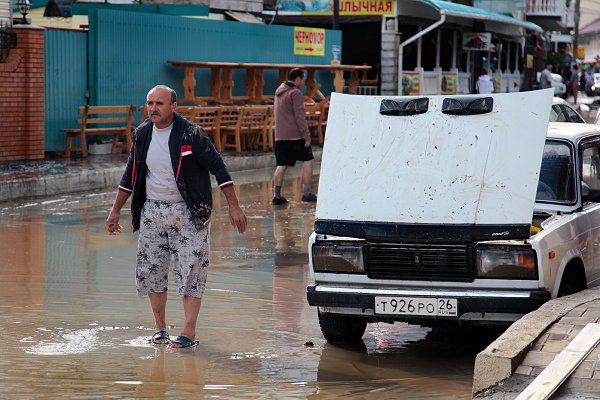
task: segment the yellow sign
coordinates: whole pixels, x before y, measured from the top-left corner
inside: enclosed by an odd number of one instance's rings
[[[325,56],[325,30],[318,28],[294,27],[294,55],[321,56]]]
[[[415,72],[402,72],[402,95],[420,95],[420,74]]]
[[[441,91],[442,94],[457,94],[457,81],[458,81],[456,73],[448,72],[442,72]]]
[[[396,0],[339,0],[338,5],[338,11],[340,15],[351,15],[355,16],[368,15],[396,15]],[[277,2],[278,10],[284,13],[298,13],[302,15],[333,15],[333,0],[315,0],[299,1],[281,0]]]
[[[532,69],[534,64],[534,56],[531,54],[527,54],[526,57],[526,68],[528,69]]]
[[[395,15],[395,8],[396,0],[372,0],[368,1],[358,0],[339,0],[339,15]]]

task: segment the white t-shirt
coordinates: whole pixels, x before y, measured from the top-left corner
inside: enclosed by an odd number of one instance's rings
[[[181,202],[183,199],[177,187],[171,161],[168,143],[173,124],[168,127],[161,130],[155,126],[153,127],[152,138],[149,147],[146,162],[148,169],[146,180],[147,199],[154,200],[176,202]]]
[[[482,94],[490,94],[494,92],[494,86],[489,75],[481,75],[476,83],[476,85],[477,93]]]

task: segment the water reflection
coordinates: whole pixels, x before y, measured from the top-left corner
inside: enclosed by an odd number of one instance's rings
[[[135,295],[134,262],[137,236],[129,229],[120,236],[108,238],[101,230],[115,192],[100,192],[0,206],[0,250],[3,256],[0,266],[0,375],[0,398],[192,398],[213,397],[236,398],[327,398],[338,396],[415,399],[470,398],[471,376],[474,356],[481,344],[405,324],[369,326],[362,347],[340,348],[324,343],[314,310],[306,304],[305,289],[309,282],[307,242],[314,220],[314,204],[301,203],[300,179],[291,179],[284,189],[291,205],[275,209],[270,203],[272,193],[269,169],[258,180],[247,176],[235,179],[246,183],[235,188],[249,218],[248,232],[240,236],[229,224],[224,197],[215,189],[215,211],[211,226],[211,267],[198,324],[199,346],[191,350],[169,350],[149,343],[153,322],[146,300]],[[172,289],[169,293],[167,322],[176,333],[183,319],[179,298]]]

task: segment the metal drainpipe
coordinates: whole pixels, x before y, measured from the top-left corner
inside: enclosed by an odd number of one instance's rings
[[[403,48],[407,45],[418,39],[434,29],[445,23],[446,15],[442,14],[440,20],[426,28],[426,29],[419,32],[399,45],[398,64],[398,95],[401,96],[402,94],[402,80],[403,58]]]

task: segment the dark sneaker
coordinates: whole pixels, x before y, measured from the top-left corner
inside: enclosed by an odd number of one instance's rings
[[[302,196],[302,201],[307,202],[316,202],[317,200],[317,196],[314,194],[310,193]]]
[[[282,205],[287,203],[288,202],[286,198],[282,197],[273,197],[272,202],[273,205]]]

